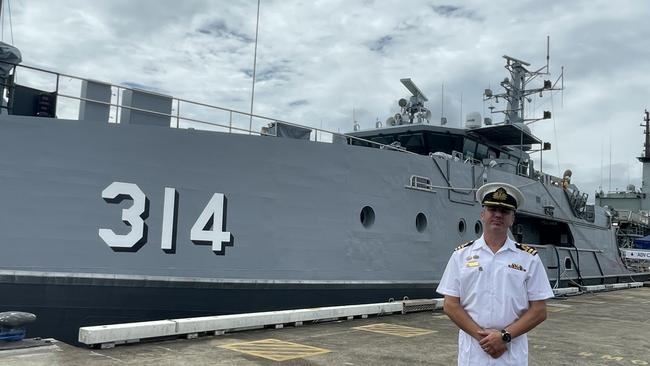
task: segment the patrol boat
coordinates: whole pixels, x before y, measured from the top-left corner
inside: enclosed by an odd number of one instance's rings
[[[485,90],[485,99],[506,99],[505,121],[497,125],[472,113],[465,129],[432,122],[426,97],[409,78],[401,80],[412,96],[398,101],[402,111],[377,128],[342,134],[131,88],[79,78],[20,64],[19,51],[3,44],[4,83],[8,97],[0,116],[0,241],[0,311],[18,310],[33,313],[38,317],[27,334],[75,342],[80,326],[199,316],[387,301],[391,299],[431,298],[453,248],[482,234],[475,189],[487,182],[507,182],[522,189],[527,202],[518,210],[512,236],[538,250],[554,286],[609,283],[636,280],[649,273],[631,273],[621,261],[608,211],[587,203],[587,197],[572,182],[535,170],[530,154],[546,146],[524,126],[525,97],[557,89],[548,79],[540,88],[528,89],[529,83],[544,72],[528,70],[529,63],[504,55],[510,77],[501,83],[505,90],[501,95]],[[48,88],[26,85],[32,73],[51,77],[55,82]],[[72,101],[79,104],[75,119],[57,117]],[[59,87],[62,79],[79,81],[82,90],[74,92]],[[216,131],[199,130],[202,125]]]

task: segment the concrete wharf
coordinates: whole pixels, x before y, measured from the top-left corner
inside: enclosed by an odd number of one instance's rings
[[[439,310],[398,315],[372,316],[364,319],[342,320],[285,327],[278,329],[259,329],[196,337],[167,339],[123,345],[108,349],[77,347],[55,341],[46,346],[13,350],[0,351],[0,366],[42,366],[169,365],[424,365],[456,365],[457,327]],[[591,293],[548,300],[548,319],[529,334],[530,365],[650,365],[650,286],[616,291]]]

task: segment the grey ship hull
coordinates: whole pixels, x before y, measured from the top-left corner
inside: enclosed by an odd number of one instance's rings
[[[241,284],[197,285],[191,282],[160,282],[148,280],[136,281],[90,281],[86,284],[79,280],[53,284],[36,284],[43,279],[14,278],[1,281],[0,290],[3,294],[10,294],[12,298],[2,301],[2,311],[19,309],[39,315],[38,321],[28,327],[28,336],[52,337],[71,344],[77,344],[79,328],[85,326],[154,320],[266,311],[285,309],[297,309],[348,304],[383,302],[396,296],[409,296],[413,298],[432,298],[432,286],[412,285],[371,285],[349,284],[312,285],[306,284],[259,285]]]
[[[440,189],[414,189],[408,186],[411,175],[430,177],[432,186],[476,187],[486,181],[504,181],[520,186],[529,199],[521,214],[530,219],[545,218],[541,202],[556,201],[555,219],[571,227],[574,247],[542,246],[538,248],[553,284],[630,281],[630,274],[620,261],[611,228],[600,211],[593,224],[573,219],[561,189],[500,170],[443,159],[362,147],[287,139],[135,125],[112,124],[1,115],[0,120],[0,229],[3,250],[0,259],[0,311],[19,310],[35,312],[40,318],[29,334],[75,342],[79,326],[143,320],[384,301],[392,299],[431,297],[453,248],[480,235],[474,229],[481,209],[468,191]],[[102,227],[124,235],[131,229],[121,221],[121,212],[131,205],[129,198],[118,202],[102,199],[102,191],[115,181],[136,184],[146,196],[145,234],[132,250],[111,249],[97,233]],[[232,239],[220,250],[189,240],[193,225],[214,193],[225,195],[224,224]],[[162,250],[165,187],[177,189],[173,250]],[[359,215],[365,206],[373,207],[375,223],[365,228]],[[427,217],[426,229],[419,231],[415,223],[419,212]],[[562,268],[567,257],[579,268]],[[458,230],[462,220],[466,230]]]
[[[426,259],[438,257],[430,243],[433,236],[410,230],[403,236],[394,232],[402,218],[379,214],[398,206],[403,197],[416,210],[427,212],[428,205],[420,201],[421,192],[405,192],[401,178],[392,182],[374,182],[374,167],[361,168],[377,151],[323,143],[133,125],[118,125],[22,117],[3,116],[0,125],[2,200],[0,227],[3,243],[0,311],[16,309],[37,313],[39,321],[30,328],[31,335],[50,336],[74,342],[78,326],[116,322],[380,301],[433,296],[433,280],[445,259],[432,263]],[[99,238],[98,228],[111,228],[122,234],[130,230],[121,220],[121,210],[130,206],[129,199],[115,205],[102,199],[101,192],[114,181],[136,183],[148,198],[147,236],[137,251],[115,251]],[[192,243],[189,231],[213,193],[224,193],[227,199],[226,228],[234,238],[218,255],[208,245]],[[175,187],[179,193],[175,252],[160,249],[164,187]],[[376,201],[377,220],[372,230],[365,229],[359,222],[359,210]],[[391,169],[403,164],[405,156],[381,152],[395,161],[382,164]],[[402,225],[412,228],[415,211]],[[402,247],[407,240],[414,247],[407,254]],[[400,197],[391,195],[392,184]]]

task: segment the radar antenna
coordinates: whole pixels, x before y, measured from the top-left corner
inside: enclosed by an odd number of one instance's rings
[[[546,65],[532,72],[526,68],[532,65],[525,61],[506,55],[502,56],[506,61],[505,69],[510,73],[510,78],[505,78],[500,84],[506,91],[500,94],[493,94],[492,89],[485,89],[484,94],[484,101],[495,99],[496,103],[501,98],[507,101],[507,107],[503,110],[495,110],[491,105],[491,113],[501,113],[505,114],[504,124],[525,123],[529,124],[541,120],[551,118],[551,111],[544,111],[541,118],[526,119],[524,116],[525,104],[532,101],[531,95],[538,94],[541,98],[545,91],[563,90],[563,71],[555,82],[548,80],[544,80],[542,87],[532,88],[528,88],[529,84],[538,77],[550,75],[549,68],[549,37],[547,37],[547,50]],[[561,81],[561,87],[556,86]]]
[[[401,98],[398,103],[401,109],[400,117],[399,119],[397,114],[394,119],[396,121],[400,124],[408,119],[409,123],[414,123],[414,120],[417,120],[417,123],[429,123],[432,116],[431,111],[423,104],[428,101],[428,99],[415,84],[410,78],[404,78],[399,80],[409,91],[412,95],[408,100]]]

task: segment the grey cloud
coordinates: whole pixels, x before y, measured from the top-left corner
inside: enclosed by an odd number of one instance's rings
[[[256,81],[260,82],[278,79],[282,80],[287,78],[282,75],[280,70],[272,68],[264,68],[266,69],[257,70],[255,76]],[[243,69],[242,72],[248,77],[253,78],[253,69]]]
[[[386,35],[375,41],[370,44],[369,48],[373,51],[377,51],[382,52],[386,46],[390,45],[393,40],[393,37],[389,35]]]
[[[302,99],[300,100],[293,101],[288,104],[290,107],[294,107],[301,106],[309,104],[308,100]]]
[[[437,13],[441,15],[447,16],[451,16],[457,14],[460,9],[461,11],[461,8],[456,6],[448,5],[441,5],[439,6],[432,6],[433,10]]]
[[[271,65],[264,65],[260,67],[260,63],[258,63],[258,68],[255,75],[256,81],[260,81],[280,80],[284,81],[288,80],[291,73],[291,71],[289,67],[286,63],[281,61],[277,64]],[[253,69],[247,67],[246,69],[239,70],[248,77],[252,78],[253,74]]]
[[[242,42],[249,43],[253,43],[255,39],[243,33],[230,29],[223,20],[215,20],[204,25],[197,29],[197,32],[207,35],[212,35],[216,37],[234,39]]]
[[[478,20],[482,19],[475,13],[477,12],[467,9],[465,9],[459,6],[449,5],[435,5],[431,6],[432,10],[437,14],[444,17],[455,18],[466,18],[472,20]]]

